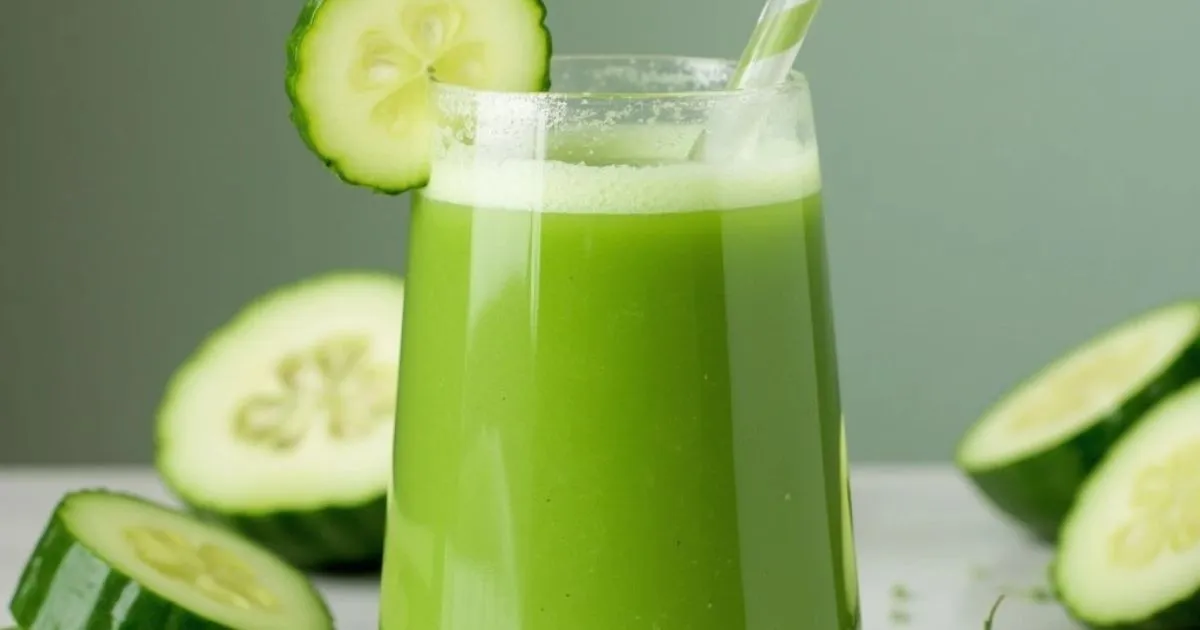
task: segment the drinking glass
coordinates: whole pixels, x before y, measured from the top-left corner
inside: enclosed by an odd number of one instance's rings
[[[778,87],[725,91],[734,61],[663,56],[558,56],[551,63],[552,92],[492,92],[435,82],[431,97],[438,113],[430,180],[413,198],[392,484],[381,606],[382,630],[851,630],[859,627],[859,609],[816,141],[808,85],[798,72]]]

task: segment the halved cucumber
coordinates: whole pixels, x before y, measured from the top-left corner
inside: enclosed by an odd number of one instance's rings
[[[9,608],[15,620],[24,630],[143,630],[147,629],[328,630],[334,627],[326,603],[305,576],[272,553],[234,533],[132,495],[96,489],[70,493],[60,500],[26,565]]]
[[[378,564],[382,556],[386,517],[385,498],[389,479],[404,288],[400,277],[374,272],[336,272],[277,289],[244,308],[234,320],[212,335],[174,376],[161,405],[156,428],[156,465],[168,488],[199,513],[222,520],[302,568],[328,568]]]
[[[1075,504],[1064,523],[1051,572],[1058,598],[1071,614],[1094,629],[1192,629],[1200,627],[1200,383],[1192,384],[1159,404],[1114,446],[1082,488]]]
[[[551,39],[544,22],[546,12],[541,0],[307,0],[289,39],[286,90],[293,106],[291,117],[307,146],[346,182],[393,195],[423,185],[428,179],[434,119],[428,93],[431,72],[441,81],[497,91],[541,91],[547,89]]]
[[[1123,323],[1069,353],[1021,385],[986,413],[969,431],[957,446],[956,463],[993,504],[1042,539],[1052,542],[1080,486],[1114,441],[1160,399],[1200,376],[1200,303],[1187,302],[1165,306]]]

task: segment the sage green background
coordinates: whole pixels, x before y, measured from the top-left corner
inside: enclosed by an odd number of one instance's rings
[[[1153,0],[1136,6],[1113,0],[826,0],[798,64],[812,80],[823,156],[841,360],[852,457],[858,460],[935,460],[947,458],[965,425],[1000,391],[1078,340],[1138,310],[1200,290],[1200,37],[1200,4],[1191,0]],[[0,463],[148,461],[153,409],[170,370],[243,302],[276,284],[340,266],[403,268],[408,203],[341,186],[301,146],[286,117],[282,49],[298,0],[212,0],[197,3],[156,0],[0,0]],[[757,0],[548,0],[557,50],[564,52],[647,52],[737,56],[760,8]]]

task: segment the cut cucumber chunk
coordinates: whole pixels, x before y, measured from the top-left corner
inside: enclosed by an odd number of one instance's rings
[[[1162,307],[1123,323],[1067,354],[1015,389],[982,417],[959,442],[956,463],[995,506],[1045,541],[1053,541],[1083,481],[1114,442],[1154,404],[1200,375],[1200,303],[1187,302]]]
[[[334,628],[327,606],[308,579],[280,558],[243,537],[190,516],[131,495],[101,490],[82,490],[62,497],[23,571],[10,607],[14,619],[24,630],[144,630],[148,629],[213,630],[328,630]]]
[[[1160,403],[1120,440],[1083,486],[1075,504],[1064,523],[1051,571],[1058,598],[1072,615],[1093,628],[1135,630],[1200,628],[1200,383],[1194,383]]]
[[[541,91],[548,88],[551,39],[544,23],[546,11],[540,0],[309,0],[300,15],[289,40],[286,88],[293,107],[291,117],[307,146],[344,181],[393,195],[423,185],[428,179],[434,117],[428,93],[431,74],[441,81],[496,91]]]
[[[377,566],[382,556],[386,518],[385,499],[389,480],[404,287],[400,277],[372,272],[337,272],[283,287],[253,302],[208,340],[173,377],[160,408],[156,430],[156,465],[168,488],[201,515],[222,520],[302,568],[341,568],[356,565]]]

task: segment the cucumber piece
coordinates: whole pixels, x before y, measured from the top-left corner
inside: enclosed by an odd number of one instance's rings
[[[26,564],[9,608],[16,622],[25,630],[144,630],[149,628],[187,630],[332,630],[330,611],[310,580],[279,557],[235,533],[133,495],[97,489],[70,492],[60,500]]]
[[[431,74],[441,81],[496,91],[545,91],[549,85],[550,34],[545,24],[546,9],[540,0],[307,0],[292,31],[287,48],[286,91],[292,105],[291,118],[308,148],[345,182],[393,195],[424,185],[428,181],[435,117],[428,95]]]
[[[386,492],[391,473],[391,454],[404,289],[403,279],[389,274],[353,271],[332,273],[282,287],[254,301],[208,339],[172,378],[160,407],[156,429],[156,466],[167,488],[198,513],[235,528],[303,569],[376,568],[382,557],[386,516]]]
[[[1073,617],[1094,629],[1135,630],[1200,628],[1200,393],[1200,382],[1190,385],[1161,402],[1120,440],[1086,481],[1064,523],[1050,574],[1059,600]]]
[[[1080,486],[1112,444],[1154,404],[1200,375],[1200,303],[1184,302],[1160,307],[1118,325],[1068,353],[1019,386],[988,411],[960,440],[955,461],[980,492],[997,508],[1043,541],[1053,542]]]

